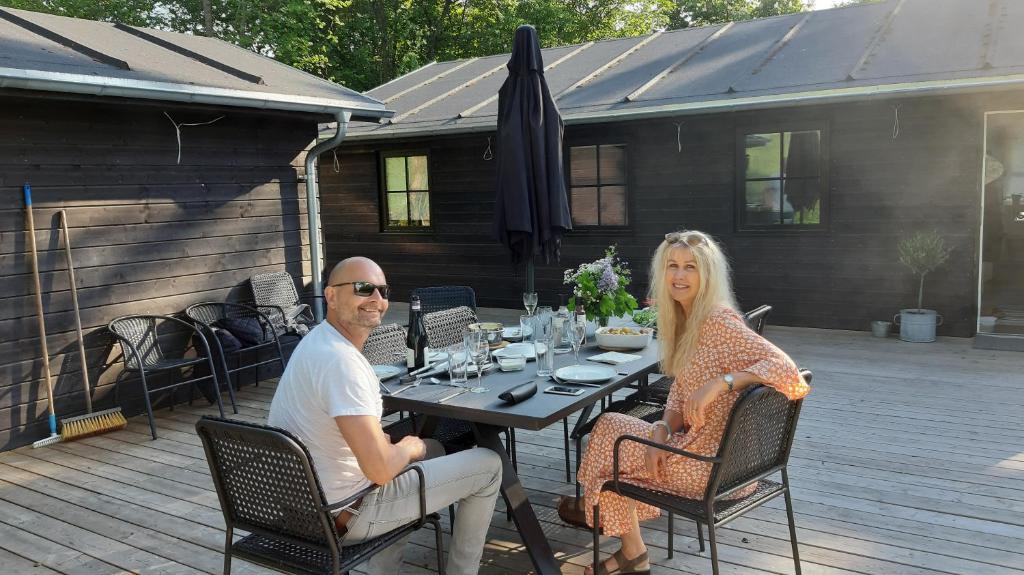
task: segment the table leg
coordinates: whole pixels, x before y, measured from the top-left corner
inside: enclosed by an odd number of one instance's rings
[[[556,562],[552,550],[507,453],[502,444],[499,434],[504,428],[477,423],[473,423],[473,428],[479,446],[488,448],[498,454],[503,464],[501,491],[515,524],[538,575],[556,574],[562,572]]]

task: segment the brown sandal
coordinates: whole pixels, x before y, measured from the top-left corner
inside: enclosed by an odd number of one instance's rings
[[[558,507],[558,516],[565,522],[571,525],[587,529],[591,528],[586,522],[586,514],[583,506],[584,502],[582,498],[566,496],[561,498]]]
[[[612,571],[608,571],[603,561],[595,565],[593,569],[595,575],[650,575],[650,566],[647,552],[646,551],[631,560],[627,559],[620,548],[612,556],[616,563],[617,567]],[[646,566],[645,569],[640,566]]]

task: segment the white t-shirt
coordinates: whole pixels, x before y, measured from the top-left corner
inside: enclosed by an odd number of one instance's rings
[[[325,320],[305,336],[295,349],[281,378],[271,404],[268,425],[285,429],[298,437],[309,451],[329,503],[340,501],[371,484],[360,469],[356,458],[337,426],[334,416],[373,416],[380,420],[383,411],[378,379],[370,364],[360,351]]]

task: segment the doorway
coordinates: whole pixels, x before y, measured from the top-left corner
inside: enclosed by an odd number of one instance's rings
[[[985,158],[983,172],[981,258],[979,285],[979,307],[978,334],[1009,335],[1024,336],[1024,110],[989,112],[985,114]]]

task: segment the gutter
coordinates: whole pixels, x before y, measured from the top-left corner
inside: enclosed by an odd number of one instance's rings
[[[390,118],[394,113],[386,109],[382,102],[368,98],[366,102],[341,98],[328,98],[243,90],[196,85],[70,73],[0,67],[0,89],[7,88],[78,94],[201,104],[207,105],[302,112],[334,115],[344,110],[361,118]]]
[[[324,320],[323,275],[320,248],[320,232],[317,158],[321,154],[339,146],[344,139],[352,113],[348,111],[340,111],[335,113],[335,120],[337,124],[337,132],[333,137],[317,144],[307,153],[305,160],[305,175],[309,239],[312,275],[312,284],[314,295],[313,309],[315,318],[318,323]]]
[[[629,120],[763,109],[803,105],[816,105],[890,97],[902,98],[926,95],[938,95],[975,92],[991,89],[1005,89],[1024,87],[1024,74],[955,80],[935,80],[832,89],[672,104],[640,107],[636,104],[625,109],[562,113],[565,125],[579,125]],[[406,129],[380,129],[356,132],[348,136],[348,141],[368,141],[422,135],[492,132],[496,129],[495,116],[479,117],[470,116],[465,118],[454,118],[444,122],[454,127],[446,128],[434,124],[418,127],[406,125]]]

